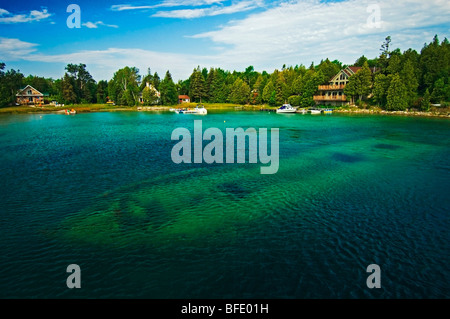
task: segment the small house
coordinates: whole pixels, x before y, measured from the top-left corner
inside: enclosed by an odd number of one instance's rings
[[[146,88],[149,88],[153,93],[154,98],[152,102],[152,104],[157,104],[160,102],[161,94],[153,85],[148,82],[146,82]],[[139,93],[138,98],[140,104],[144,104],[143,91]]]
[[[186,103],[190,103],[190,97],[186,95],[179,95],[178,98],[178,103],[181,104]]]
[[[30,85],[27,85],[26,87],[20,90],[19,91],[16,95],[16,103],[20,105],[37,104],[43,104],[44,102],[44,94],[40,92],[34,88]]]

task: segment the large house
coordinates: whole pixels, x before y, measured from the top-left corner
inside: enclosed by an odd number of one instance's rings
[[[317,104],[339,106],[343,105],[347,105],[350,103],[344,93],[344,88],[348,83],[350,77],[358,72],[362,68],[360,67],[350,66],[344,69],[343,69],[330,80],[328,85],[320,85],[318,88],[319,94],[314,96],[314,100]],[[370,71],[375,72],[375,68]]]
[[[20,90],[19,91],[16,95],[16,103],[22,105],[35,104],[43,104],[44,102],[44,94],[40,92],[34,88],[30,85],[27,85],[26,87]]]

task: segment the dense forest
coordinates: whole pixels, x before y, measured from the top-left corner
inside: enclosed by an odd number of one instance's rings
[[[273,106],[280,105],[286,101],[296,106],[309,107],[315,104],[313,97],[316,93],[319,85],[327,84],[330,79],[346,66],[337,60],[331,61],[327,58],[317,65],[311,64],[308,68],[303,65],[289,66],[284,65],[280,70],[275,70],[271,73],[255,71],[253,66],[249,66],[244,72],[222,70],[221,68],[195,68],[189,78],[175,83],[169,70],[162,79],[148,68],[146,76],[141,76],[138,69],[134,67],[126,67],[116,71],[112,79],[96,82],[87,70],[85,64],[68,64],[65,69],[65,75],[60,80],[30,75],[26,77],[17,70],[5,70],[5,64],[0,62],[0,107],[15,105],[15,95],[20,88],[30,85],[46,95],[46,102],[54,100],[66,104],[106,103],[113,100],[117,105],[131,106],[138,105],[140,97],[145,105],[173,105],[177,103],[179,95],[189,95],[193,102],[248,104],[267,104]],[[420,53],[411,49],[403,52],[399,49],[391,50],[391,37],[387,37],[381,47],[379,56],[373,59],[362,56],[352,65],[362,67],[350,80],[344,91],[349,101],[361,107],[375,105],[387,110],[404,110],[408,108],[428,110],[431,104],[440,104],[447,107],[450,100],[450,42],[445,38],[441,43],[436,35],[430,44],[425,44]]]

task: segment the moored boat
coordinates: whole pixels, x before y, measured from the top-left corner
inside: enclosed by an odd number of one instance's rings
[[[286,103],[281,106],[281,107],[277,109],[276,113],[295,113],[297,109],[291,106],[290,104]]]
[[[318,109],[313,108],[309,109],[310,114],[321,114],[321,110],[319,109]]]

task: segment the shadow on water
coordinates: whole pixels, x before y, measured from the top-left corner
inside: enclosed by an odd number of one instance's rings
[[[381,144],[383,143],[374,145],[375,148],[389,150],[396,150],[401,148],[400,146],[389,144]]]
[[[219,191],[220,191],[226,194],[235,199],[242,199],[246,197],[247,195],[251,193],[251,191],[250,190],[235,182],[228,182],[222,184],[218,186]]]
[[[353,155],[336,152],[336,153],[333,154],[332,157],[334,160],[346,163],[355,163],[360,162],[364,160],[364,157],[360,155]]]

